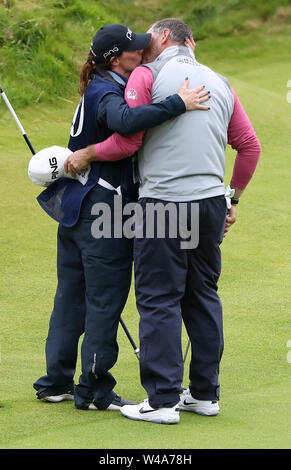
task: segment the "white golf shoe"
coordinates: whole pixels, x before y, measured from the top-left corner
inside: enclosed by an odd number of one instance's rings
[[[41,399],[48,402],[57,403],[64,401],[73,401],[74,399],[74,395],[70,393],[64,393],[66,394],[47,396],[41,398]]]
[[[215,416],[219,413],[220,409],[217,401],[213,401],[199,400],[194,398],[191,394],[189,389],[185,389],[180,398],[180,401],[178,405],[180,411],[188,411],[204,416]]]
[[[133,420],[141,421],[145,421],[162,424],[177,424],[180,420],[178,404],[171,408],[163,408],[155,409],[150,406],[147,399],[141,403],[137,405],[127,405],[123,406],[120,410],[123,416]]]

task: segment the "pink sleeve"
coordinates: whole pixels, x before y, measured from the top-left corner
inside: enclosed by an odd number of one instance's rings
[[[145,130],[137,133],[124,136],[115,133],[103,142],[99,143],[95,145],[95,154],[100,161],[116,161],[132,155],[141,147]],[[151,70],[146,67],[139,66],[133,71],[128,81],[125,91],[125,99],[130,107],[134,107],[140,105],[149,104],[152,102],[151,91],[153,83],[153,76]]]
[[[261,150],[261,146],[252,125],[235,92],[232,90],[234,101],[234,110],[228,128],[228,142],[232,147],[234,149],[238,151],[235,161],[231,182],[231,186],[244,190],[252,177],[260,157]]]

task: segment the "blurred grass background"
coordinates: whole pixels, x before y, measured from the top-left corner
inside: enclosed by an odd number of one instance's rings
[[[191,25],[196,42],[216,37],[235,38],[260,30],[265,37],[272,31],[280,31],[283,26],[291,25],[291,0],[225,0],[189,0],[186,8],[182,0],[122,0],[88,0],[84,2],[77,0],[42,0],[41,2],[33,0],[0,0],[0,74],[2,87],[7,89],[13,98],[14,104],[18,107],[39,102],[54,102],[56,97],[69,97],[76,91],[76,81],[81,63],[85,60],[91,40],[95,33],[103,24],[119,22],[129,25],[138,32],[146,31],[154,20],[161,19],[169,16],[181,18]]]

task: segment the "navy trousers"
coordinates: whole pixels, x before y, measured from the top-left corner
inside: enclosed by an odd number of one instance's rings
[[[33,383],[39,397],[64,393],[73,387],[73,378],[75,373],[79,338],[84,333],[81,349],[81,359],[82,373],[75,388],[75,403],[78,408],[85,408],[92,400],[100,408],[106,408],[112,401],[115,395],[113,391],[116,381],[109,371],[115,363],[118,355],[117,332],[120,317],[128,296],[132,275],[132,241],[124,238],[103,238],[97,239],[92,236],[91,227],[97,215],[90,215],[93,204],[100,202],[108,204],[113,214],[113,203],[115,192],[96,185],[85,198],[78,223],[72,229],[59,225],[58,234],[58,257],[57,262],[58,282],[46,345],[47,374]]]
[[[219,400],[219,386],[218,379],[220,362],[223,351],[223,338],[222,307],[217,291],[217,284],[221,270],[221,254],[219,245],[222,241],[226,218],[226,203],[224,195],[192,202],[199,204],[199,245],[192,249],[181,248],[181,237],[172,238],[168,237],[158,238],[155,230],[153,238],[142,237],[134,239],[135,286],[137,305],[140,316],[140,368],[141,382],[148,395],[150,405],[155,408],[174,406],[179,400],[183,378],[183,363],[181,343],[181,328],[183,319],[191,344],[192,354],[189,374],[191,394],[199,400]],[[143,198],[138,201],[143,211],[143,225],[145,234],[147,203],[168,203],[157,199]],[[191,202],[187,203],[188,224],[190,224],[190,216]]]

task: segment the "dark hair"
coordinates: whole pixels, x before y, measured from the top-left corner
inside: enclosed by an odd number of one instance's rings
[[[97,68],[105,70],[110,70],[111,68],[111,62],[107,62],[99,64],[95,63],[94,58],[94,56],[90,53],[89,52],[87,60],[82,67],[80,74],[79,88],[78,89],[80,95],[83,96],[84,93],[88,84],[91,80],[91,75]]]
[[[170,38],[178,44],[183,45],[185,44],[185,39],[190,36],[192,36],[192,31],[190,27],[181,20],[176,18],[168,18],[157,21],[149,28],[154,32],[160,35],[165,29],[169,29],[170,33]]]

